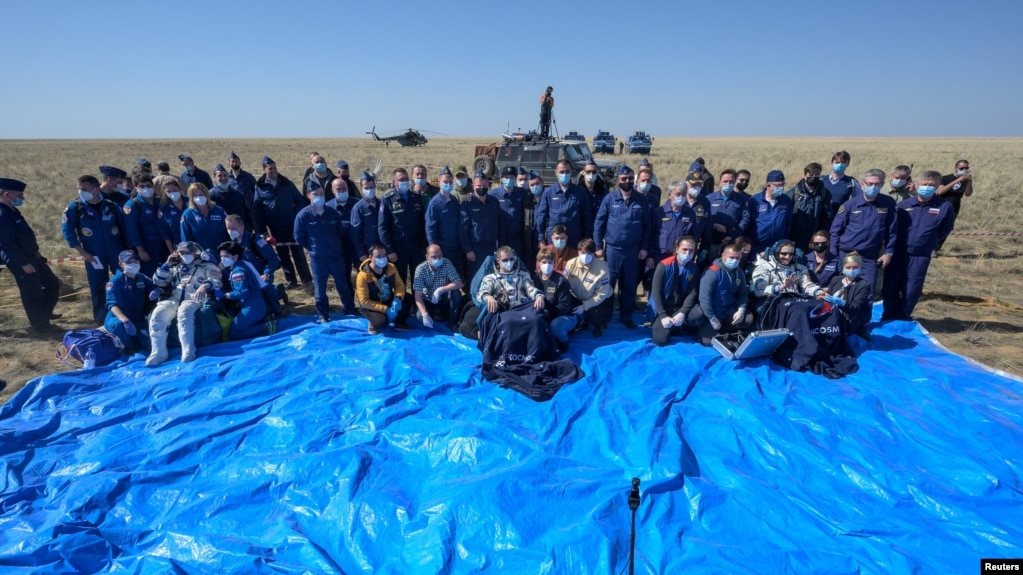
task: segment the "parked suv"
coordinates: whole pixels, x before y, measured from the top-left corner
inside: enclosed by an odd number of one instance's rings
[[[606,131],[598,130],[597,134],[594,138],[593,147],[595,153],[615,154],[616,139],[614,135]]]
[[[534,132],[526,134],[504,134],[502,143],[477,146],[473,169],[483,171],[488,177],[493,178],[498,174],[498,169],[510,165],[536,171],[543,177],[545,184],[550,185],[556,181],[555,169],[559,160],[566,159],[572,163],[574,175],[580,173],[586,163],[593,155],[586,142],[560,140],[552,138],[546,139]],[[608,181],[614,181],[614,175],[622,162],[596,159],[602,175]]]

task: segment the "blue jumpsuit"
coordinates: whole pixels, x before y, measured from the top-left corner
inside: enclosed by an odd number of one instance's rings
[[[294,243],[293,233],[295,217],[298,211],[310,203],[289,179],[279,175],[275,185],[269,185],[264,174],[257,180],[253,200],[253,209],[254,233],[265,233],[268,229],[270,234],[279,244]],[[278,245],[276,249],[284,271],[285,279],[289,282],[300,280],[304,283],[311,282],[311,275],[302,248],[297,245]]]
[[[140,261],[141,273],[150,277],[162,263],[166,260],[170,253],[166,243],[160,216],[160,207],[155,200],[150,202],[137,195],[122,207],[125,231],[124,237],[129,248],[142,247],[150,257],[149,261]]]
[[[355,314],[354,297],[350,277],[350,269],[345,268],[341,238],[344,234],[341,215],[335,210],[325,206],[319,211],[313,206],[307,206],[298,213],[295,219],[293,232],[295,240],[308,251],[312,270],[315,307],[320,318],[325,321],[330,319],[329,302],[327,294],[327,276],[333,276],[337,292],[347,314]]]
[[[137,350],[148,354],[150,350],[150,338],[147,330],[148,324],[143,313],[150,293],[158,288],[148,276],[141,273],[130,279],[122,270],[118,270],[106,285],[105,292],[105,303],[107,312],[103,327],[118,338],[128,350]],[[136,336],[128,336],[124,326],[111,309],[116,306],[136,327]]]
[[[674,244],[677,239],[688,235],[693,236],[696,242],[696,254],[703,252],[709,252],[711,244],[711,230],[712,226],[711,207],[707,199],[699,198],[691,206],[687,200],[680,206],[679,211],[675,212],[670,204],[670,200],[658,209],[653,210],[652,225],[652,237],[656,243],[651,251],[650,257],[658,261],[674,256]]]
[[[570,184],[564,192],[558,184],[554,184],[544,191],[536,211],[536,229],[543,234],[541,238],[543,246],[551,244],[551,231],[556,224],[566,225],[568,238],[568,245],[575,247],[581,239],[588,238],[593,236],[594,213],[586,190],[581,186]]]
[[[727,195],[717,190],[706,197],[711,207],[711,219],[713,224],[721,224],[728,230],[722,233],[712,229],[711,237],[713,244],[721,244],[726,237],[732,241],[746,234],[748,229],[750,220],[749,205],[749,196],[742,192],[734,191]]]
[[[62,219],[62,234],[69,247],[74,248],[80,246],[91,255],[100,259],[99,269],[91,262],[85,262],[86,271],[91,293],[94,320],[98,325],[103,322],[106,314],[105,297],[105,288],[110,275],[118,270],[118,254],[125,249],[123,234],[122,215],[120,207],[111,201],[103,200],[95,204],[89,204],[77,198],[65,208]]]
[[[359,263],[368,257],[371,246],[379,242],[379,232],[378,228],[379,214],[379,200],[372,203],[366,199],[361,199],[355,205],[352,210],[350,224],[352,239],[356,251],[355,255]]]
[[[913,196],[899,202],[897,206],[897,237],[895,255],[885,274],[883,290],[883,320],[910,320],[921,295],[932,254],[954,229],[955,213],[952,203],[938,196],[934,196],[925,203],[921,203],[917,197]]]
[[[337,198],[327,201],[326,205],[337,210],[342,219],[341,226],[342,224],[343,233],[341,240],[344,264],[346,269],[349,270],[349,280],[352,271],[357,271],[359,261],[356,256],[357,252],[354,241],[354,236],[351,223],[353,210],[359,201],[349,191],[349,196],[346,202],[340,204]],[[354,291],[354,285],[349,281],[349,287]]]
[[[514,187],[505,191],[499,202],[502,218],[500,230],[499,244],[512,247],[517,255],[525,261],[533,261],[534,254],[525,254],[525,231],[524,214],[527,200],[532,202],[529,192],[522,188]]]
[[[381,243],[386,247],[388,254],[394,253],[398,256],[394,263],[403,282],[407,285],[411,285],[415,269],[425,260],[425,208],[422,197],[418,194],[409,192],[404,196],[397,191],[390,191],[380,202],[380,210],[378,222],[378,231]],[[411,291],[406,295],[401,309],[395,321],[395,325],[404,325],[410,312],[415,308]]]
[[[751,197],[748,204],[751,221],[750,230],[752,237],[754,253],[759,253],[782,239],[788,239],[790,235],[793,203],[792,199],[783,194],[777,195],[773,207],[766,199],[766,192],[762,191]]]
[[[186,188],[193,183],[203,183],[209,191],[213,186],[213,182],[208,172],[207,172],[194,165],[194,172],[190,173],[187,169],[182,173],[180,177]]]
[[[444,258],[449,260],[459,273],[463,275],[465,257],[460,245],[461,213],[459,201],[452,194],[446,199],[439,192],[429,202],[426,209],[425,222],[427,243],[440,245]]]
[[[176,206],[173,202],[166,200],[161,201],[159,215],[161,222],[161,234],[175,246],[183,241],[181,234],[181,218],[186,208],[187,210],[188,199],[182,194],[181,207]]]
[[[633,191],[627,200],[618,188],[605,195],[594,223],[593,238],[599,250],[603,250],[608,267],[611,290],[618,288],[620,315],[622,321],[630,321],[634,311],[639,269],[636,263],[639,259],[639,250],[648,250],[650,246],[650,218],[651,211],[645,195]]]
[[[223,298],[239,304],[228,332],[229,339],[234,340],[253,338],[265,334],[266,325],[267,307],[261,289],[261,282],[254,267],[245,260],[235,263],[227,277],[231,290],[223,295]]]
[[[830,228],[831,239],[830,250],[841,262],[850,251],[857,251],[863,259],[861,277],[870,285],[870,297],[872,302],[874,296],[877,272],[877,260],[883,254],[894,255],[896,242],[897,224],[895,200],[889,196],[879,194],[873,202],[868,202],[862,193],[840,205]]]
[[[219,257],[218,246],[222,243],[230,240],[226,227],[226,212],[219,206],[209,206],[205,216],[196,208],[188,208],[181,217],[181,234],[184,241],[192,241],[198,243],[203,249],[211,252]]]
[[[473,194],[466,198],[460,206],[461,212],[460,241],[464,253],[473,252],[475,257],[475,262],[467,262],[466,277],[472,279],[482,265],[487,256],[493,255],[497,248],[501,233],[502,214],[499,200],[488,195],[481,199]]]
[[[245,196],[241,190],[232,186],[229,180],[227,189],[220,188],[218,184],[209,190],[210,199],[219,207],[223,209],[227,215],[234,214],[240,216],[245,224],[246,228],[252,228],[251,205],[251,195]]]

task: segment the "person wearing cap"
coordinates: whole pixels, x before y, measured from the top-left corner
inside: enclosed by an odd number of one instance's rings
[[[167,181],[164,185],[162,196],[159,203],[159,211],[161,236],[170,243],[171,249],[182,241],[181,232],[181,218],[190,201],[176,181]]]
[[[707,199],[711,209],[711,247],[709,251],[709,260],[712,261],[720,256],[721,248],[747,233],[750,219],[749,208],[749,196],[736,188],[737,174],[736,170],[730,168],[722,171],[719,175],[720,189],[708,195]]]
[[[362,314],[368,321],[368,334],[375,335],[386,329],[392,319],[397,317],[396,308],[400,307],[406,295],[406,285],[400,276],[396,267],[388,261],[387,248],[380,244],[373,244],[368,251],[368,257],[361,264],[356,280],[356,294]],[[395,330],[408,330],[403,324],[395,323]]]
[[[298,211],[308,205],[308,201],[293,183],[278,172],[275,162],[269,156],[263,156],[262,163],[264,172],[256,182],[253,203],[254,232],[267,235],[271,244],[280,244],[276,248],[283,269],[287,287],[294,288],[299,280],[306,284],[312,283],[312,277],[301,246],[284,244],[294,244],[294,221]]]
[[[529,171],[524,168],[524,167],[519,166],[516,171],[516,175],[515,186],[524,190],[528,192],[529,189],[528,178]]]
[[[115,167],[109,166],[99,166],[99,170],[103,178],[99,188],[103,198],[112,201],[120,207],[122,206],[130,199],[131,195],[128,191],[125,182],[129,175],[125,171]]]
[[[650,178],[649,180],[651,185],[650,192],[656,196],[656,202],[651,202],[652,206],[660,205],[660,199],[662,195],[662,191],[659,185],[657,175],[654,173],[652,164],[647,157],[644,157],[638,165],[637,176],[637,186],[641,180],[640,176],[644,172],[650,172]],[[696,167],[691,163],[689,170],[690,172]]]
[[[336,164],[337,170],[337,177],[345,181],[349,195],[358,201],[362,196],[359,186],[351,179],[350,172],[350,168],[348,162],[344,160],[338,160]]]
[[[47,334],[61,330],[50,323],[55,317],[53,311],[58,301],[60,284],[40,252],[35,234],[18,208],[23,205],[26,184],[18,180],[0,177],[0,260],[15,277],[23,307],[30,324],[30,330],[40,334]]]
[[[388,260],[394,264],[404,284],[411,285],[413,272],[424,259],[425,249],[425,204],[422,196],[412,191],[412,185],[407,170],[399,167],[392,172],[392,185],[395,187],[382,198],[378,224],[378,231],[381,243],[386,247]],[[404,327],[413,307],[411,294],[407,294],[395,322],[396,327]]]
[[[334,197],[333,188],[331,184],[336,177],[334,173],[330,170],[324,157],[316,152],[310,153],[310,160],[311,166],[307,168],[303,178],[303,184],[302,188],[303,192],[308,193],[312,181],[316,181],[322,190],[327,202],[333,201]]]
[[[146,174],[141,174],[134,177],[136,184],[136,193],[122,208],[124,224],[124,238],[127,246],[137,251],[141,266],[141,270],[144,275],[151,276],[159,265],[169,254],[173,245],[163,232],[160,214],[160,199],[155,196],[152,178]]]
[[[838,208],[847,201],[860,195],[860,183],[854,178],[845,173],[851,161],[851,157],[849,153],[843,150],[835,153],[832,158],[828,177],[822,179],[822,183],[831,194],[832,206],[831,213],[833,217],[837,215]],[[829,222],[824,227],[831,226]]]
[[[201,183],[208,189],[213,188],[213,182],[208,172],[201,169],[196,166],[193,159],[188,154],[181,154],[178,157],[183,167],[183,171],[180,177],[182,182],[187,186],[196,183]]]
[[[453,194],[460,203],[464,202],[468,198],[472,195],[473,191],[472,182],[468,175],[467,169],[464,165],[456,166],[454,174],[455,178]]]
[[[225,308],[232,318],[227,337],[231,340],[250,339],[268,333],[267,318],[269,311],[264,295],[265,283],[261,279],[255,267],[245,260],[243,247],[236,242],[228,241],[219,245],[217,249],[224,276],[224,290],[214,290],[214,295],[225,304]]]
[[[568,231],[570,243],[577,243],[580,239],[592,237],[594,213],[585,189],[572,182],[572,165],[570,161],[562,159],[558,163],[555,170],[558,181],[545,190],[537,210],[536,228],[543,233],[540,238],[545,244],[550,243],[551,229],[558,224],[564,224]]]
[[[722,256],[711,264],[703,273],[700,280],[699,295],[699,307],[707,320],[698,327],[698,336],[702,345],[711,347],[713,338],[722,333],[729,333],[749,328],[753,322],[753,314],[747,311],[747,307],[749,295],[746,274],[740,267],[740,249],[735,243],[725,246],[722,250]],[[783,196],[783,188],[779,188],[778,194]]]
[[[849,252],[842,261],[842,272],[833,276],[827,286],[827,291],[833,298],[837,298],[840,312],[847,322],[848,333],[855,333],[866,339],[870,339],[865,326],[871,320],[872,302],[870,295],[870,286],[861,276],[862,258],[857,252]]]
[[[531,201],[530,195],[527,189],[516,186],[519,170],[512,166],[506,166],[502,172],[502,184],[500,188],[502,192],[498,198],[502,219],[498,241],[500,245],[510,246],[520,258],[524,268],[531,271],[535,264],[534,259],[535,251],[531,253],[529,257],[525,257],[526,252],[525,229],[525,212],[527,201]]]
[[[211,201],[209,192],[202,183],[192,183],[187,191],[190,201],[190,207],[183,213],[181,221],[181,235],[184,241],[196,242],[203,250],[210,254],[214,254],[218,246],[222,243],[229,240],[225,226],[227,214],[222,207]]]
[[[698,303],[700,273],[695,261],[697,256],[696,241],[692,236],[682,236],[675,240],[672,254],[659,261],[653,274],[651,295],[647,307],[647,315],[652,318],[651,340],[659,347],[664,347],[672,335],[680,335],[685,328],[693,328],[701,324],[705,319]]]
[[[111,200],[105,199],[99,189],[99,182],[91,174],[78,178],[78,198],[69,203],[62,215],[62,235],[68,246],[77,251],[84,260],[92,299],[93,319],[98,325],[103,322],[106,314],[105,299],[105,287],[110,275],[118,270],[118,254],[125,249],[123,229],[123,216],[120,206]]]
[[[228,158],[230,167],[229,178],[231,185],[239,191],[245,199],[251,216],[252,205],[256,182],[256,178],[249,172],[242,168],[240,157],[235,152],[231,151]],[[247,220],[247,225],[251,228],[254,222]]]
[[[170,173],[170,167],[168,163],[161,161],[156,164],[157,173],[153,178],[153,184],[155,195],[160,198],[165,197],[165,193],[163,189],[164,185],[168,182],[175,182],[179,190],[183,190],[187,187],[179,177]]]
[[[887,268],[896,252],[897,226],[896,201],[889,196],[880,194],[886,175],[883,170],[871,169],[864,174],[863,185],[857,195],[840,205],[830,229],[831,240],[830,250],[842,261],[849,252],[855,251],[863,258],[861,276],[871,287],[871,298],[877,292],[875,288],[878,269]]]
[[[330,310],[327,289],[327,277],[333,277],[335,286],[346,315],[355,314],[355,309],[351,281],[351,271],[345,265],[342,242],[345,231],[341,215],[333,208],[327,206],[324,191],[315,180],[309,180],[307,195],[310,204],[299,211],[295,218],[293,235],[297,243],[308,251],[311,266],[314,289],[314,300],[318,316],[317,323],[330,322]]]
[[[938,171],[925,171],[916,184],[916,196],[902,201],[897,205],[897,238],[893,258],[885,274],[883,289],[883,320],[911,320],[913,311],[921,296],[926,276],[933,253],[954,229],[955,215],[951,202],[935,194],[942,177]],[[869,258],[863,257],[864,269]]]
[[[591,205],[591,210],[593,214],[597,213],[604,198],[608,192],[608,188],[594,159],[590,157],[584,166],[582,171],[577,179],[576,183],[585,189]]]
[[[634,192],[634,170],[623,164],[617,171],[617,185],[603,200],[595,220],[593,238],[597,247],[596,256],[606,260],[609,272],[610,288],[618,290],[621,323],[631,330],[636,327],[632,316],[635,310],[639,268],[637,262],[646,261],[651,242],[650,207],[645,196]]]
[[[125,250],[118,255],[119,269],[106,285],[105,292],[106,316],[103,325],[106,330],[117,337],[125,347],[125,352],[130,354],[137,350],[148,355],[150,351],[150,340],[145,315],[147,306],[159,299],[160,291],[152,279],[142,272],[140,259],[133,250]]]
[[[658,185],[654,183],[654,176],[650,166],[645,166],[637,169],[636,182],[636,190],[647,197],[649,205],[656,207],[661,205],[661,199],[663,195],[663,191]]]
[[[206,300],[213,297],[216,290],[221,288],[222,274],[218,265],[201,259],[202,249],[196,242],[185,241],[178,244],[165,262],[157,270],[153,278],[155,285],[161,289],[163,299],[159,301],[149,318],[150,354],[146,360],[146,367],[159,365],[168,359],[167,340],[171,324],[177,320],[178,337],[181,347],[181,359],[182,363],[194,361],[196,357],[195,342],[195,315]]]
[[[461,306],[461,291],[463,284],[460,275],[451,261],[445,257],[442,248],[436,244],[432,244],[427,247],[426,260],[418,266],[415,272],[412,289],[419,316],[425,328],[432,328],[435,320],[447,322],[453,332],[457,327],[457,322]]]
[[[411,176],[412,178],[412,191],[419,194],[423,199],[424,207],[439,191],[439,187],[428,182],[428,171],[425,165],[418,164],[413,167]]]
[[[542,178],[539,173],[533,170],[528,170],[526,174],[525,187],[529,192],[523,211],[524,224],[523,229],[524,254],[523,259],[529,269],[535,269],[535,255],[541,246],[539,233],[536,226],[536,214],[545,186]],[[560,272],[564,269],[562,264]]]
[[[136,162],[135,175],[144,173],[148,175],[152,176],[152,165],[151,161],[145,158],[139,158]]]
[[[758,254],[779,240],[788,238],[791,230],[792,208],[792,199],[785,195],[785,176],[781,170],[771,170],[768,175],[764,189],[751,197],[748,204],[751,219],[750,232],[752,236],[754,253]]]
[[[460,205],[461,213],[460,244],[466,255],[467,264],[466,277],[470,279],[475,278],[476,274],[488,256],[493,254],[497,248],[502,233],[501,226],[503,219],[498,199],[489,196],[489,179],[482,170],[477,170],[473,182],[473,194]]]
[[[246,197],[232,182],[228,170],[221,164],[217,164],[214,169],[215,186],[209,190],[210,200],[223,209],[227,215],[236,214],[242,217],[246,224],[251,226],[251,199]]]
[[[349,288],[354,292],[354,287],[351,277],[352,272],[357,272],[359,261],[352,228],[352,217],[355,206],[359,203],[359,198],[355,197],[358,193],[357,191],[353,194],[346,181],[340,177],[336,177],[331,183],[334,199],[327,201],[326,205],[336,210],[342,218],[342,234],[341,239],[344,267],[348,272],[348,278]]]
[[[820,177],[823,167],[818,163],[814,162],[807,165],[804,169],[804,177],[791,188],[784,193],[793,200],[793,208],[790,238],[799,246],[806,246],[814,233],[820,229],[827,228],[833,220],[832,205],[830,193],[823,184]]]
[[[425,230],[427,242],[431,245],[436,244],[451,263],[459,274],[465,274],[464,255],[460,245],[460,223],[461,213],[459,201],[453,196],[454,186],[454,176],[448,167],[444,166],[441,170],[438,178],[439,192],[430,199],[426,207],[425,222]],[[416,269],[422,269],[423,263]]]
[[[365,171],[361,174],[360,180],[363,198],[358,200],[352,210],[350,223],[350,227],[355,253],[356,261],[362,262],[369,256],[370,248],[374,245],[379,243],[379,232],[378,228],[379,216],[379,201],[377,197],[376,180],[373,172]]]
[[[699,165],[699,170],[702,180],[702,184],[701,188],[703,191],[701,197],[705,197],[715,189],[715,179],[712,173],[706,169],[705,162],[702,157],[697,157],[693,163]]]

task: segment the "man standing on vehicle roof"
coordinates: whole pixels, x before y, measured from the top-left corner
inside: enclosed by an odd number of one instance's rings
[[[553,89],[551,86],[547,86],[545,93],[540,96],[540,129],[542,137],[547,138],[550,136],[550,126],[552,119],[554,103],[554,99],[552,95]]]

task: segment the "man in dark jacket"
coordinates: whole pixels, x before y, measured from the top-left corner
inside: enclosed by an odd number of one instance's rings
[[[785,193],[794,201],[792,216],[791,230],[789,238],[794,241],[796,245],[802,248],[807,245],[813,235],[817,230],[826,229],[834,217],[830,193],[823,184],[820,178],[822,167],[819,163],[811,163],[804,168],[804,177]]]
[[[254,194],[253,210],[254,230],[257,234],[268,234],[272,244],[277,244],[276,249],[281,262],[288,288],[296,287],[298,278],[305,284],[312,282],[312,277],[301,246],[296,244],[293,236],[295,215],[309,203],[292,182],[284,176],[279,174],[275,162],[267,156],[263,156],[262,161],[264,173],[257,181]]]
[[[660,261],[654,271],[651,296],[648,306],[649,315],[653,315],[652,332],[652,340],[655,345],[662,346],[666,345],[670,336],[680,334],[684,328],[692,328],[701,324],[706,319],[698,305],[699,293],[699,272],[695,263],[696,253],[696,242],[692,236],[683,236],[675,242],[674,253]]]

